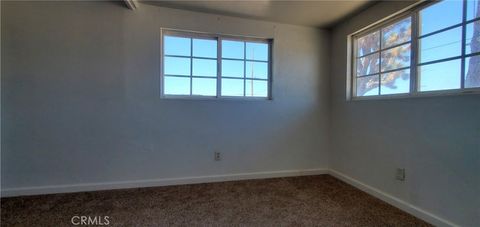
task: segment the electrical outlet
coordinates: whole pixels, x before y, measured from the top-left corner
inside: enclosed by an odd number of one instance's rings
[[[396,170],[396,174],[395,176],[396,180],[403,181],[405,181],[405,169],[403,168],[397,168]]]
[[[220,161],[221,159],[221,153],[219,152],[214,152],[214,160],[216,161]]]

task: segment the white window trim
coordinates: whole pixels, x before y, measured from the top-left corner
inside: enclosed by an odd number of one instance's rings
[[[160,68],[160,98],[165,99],[177,99],[200,100],[245,100],[250,101],[261,100],[273,100],[272,90],[273,80],[273,38],[269,38],[245,36],[201,32],[166,28],[160,28],[160,51],[161,55]],[[169,95],[164,93],[164,56],[164,36],[169,35],[180,37],[184,37],[193,39],[197,38],[204,39],[210,39],[217,40],[217,56],[215,60],[217,61],[217,73],[216,77],[217,87],[216,96],[186,95]],[[221,77],[221,69],[222,53],[221,44],[223,39],[234,40],[249,42],[263,43],[268,44],[268,57],[267,62],[268,66],[267,85],[268,92],[267,93],[267,97],[259,97],[245,96],[245,84],[247,79],[245,77],[245,68],[244,70],[244,78],[234,78],[237,79],[243,79],[244,83],[244,96],[221,96],[221,79],[226,77]],[[236,59],[234,60],[253,61],[255,60],[248,60],[245,55],[243,59]],[[192,70],[192,64],[190,64],[190,71]],[[192,89],[192,84],[190,84],[190,89]],[[192,77],[192,71],[189,76]],[[245,63],[243,67],[247,67]],[[193,83],[191,79],[189,83]],[[192,46],[190,51],[193,51]],[[191,59],[194,56],[190,56]]]
[[[420,38],[418,35],[419,21],[418,17],[419,11],[437,2],[422,0],[411,5],[397,12],[357,31],[352,33],[347,36],[347,58],[346,93],[347,101],[366,100],[373,100],[411,98],[415,98],[458,95],[480,94],[480,88],[464,88],[465,72],[465,59],[471,56],[480,56],[480,53],[470,54],[465,54],[465,47],[466,25],[475,21],[480,21],[480,18],[470,20],[466,21],[466,1],[463,1],[463,18],[462,22],[422,36],[425,37],[458,27],[462,27],[462,44],[461,55],[455,57],[442,59],[425,63],[419,64],[417,57],[420,50],[418,48],[418,42]],[[411,54],[410,69],[410,93],[367,96],[356,96],[356,46],[355,44],[356,38],[370,33],[397,22],[409,16],[412,18]],[[461,89],[456,89],[429,91],[418,91],[418,83],[417,72],[418,66],[443,62],[456,59],[461,59]],[[379,52],[381,52],[381,46]]]

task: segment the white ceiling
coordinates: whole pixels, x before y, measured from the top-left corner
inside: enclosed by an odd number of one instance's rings
[[[310,1],[289,1],[267,0],[245,1],[219,0],[174,1],[175,0],[149,1],[142,1],[142,3],[166,7],[196,11],[231,16],[256,19],[284,23],[320,27],[327,27],[337,22],[346,16],[372,3],[372,0],[332,0],[328,1],[324,0]]]

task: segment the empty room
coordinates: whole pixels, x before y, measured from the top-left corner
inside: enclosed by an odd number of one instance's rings
[[[1,74],[0,226],[453,226],[480,227],[480,0],[407,1],[341,0],[293,1],[264,0],[248,1],[218,0],[174,1],[118,0],[79,1],[66,0],[48,1],[0,0]]]

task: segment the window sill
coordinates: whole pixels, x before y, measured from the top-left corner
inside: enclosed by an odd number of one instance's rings
[[[368,96],[356,97],[352,97],[346,101],[357,101],[380,100],[391,100],[398,99],[421,98],[428,98],[437,97],[452,96],[475,95],[480,95],[480,88],[473,88],[469,89],[457,89],[451,90],[433,91],[419,92],[411,94],[400,94],[388,95]]]
[[[220,97],[212,96],[195,96],[175,95],[162,95],[160,98],[163,100],[198,100],[219,101],[231,101],[229,100],[238,101],[270,101],[274,100],[272,98],[264,97],[245,97],[225,96]]]

